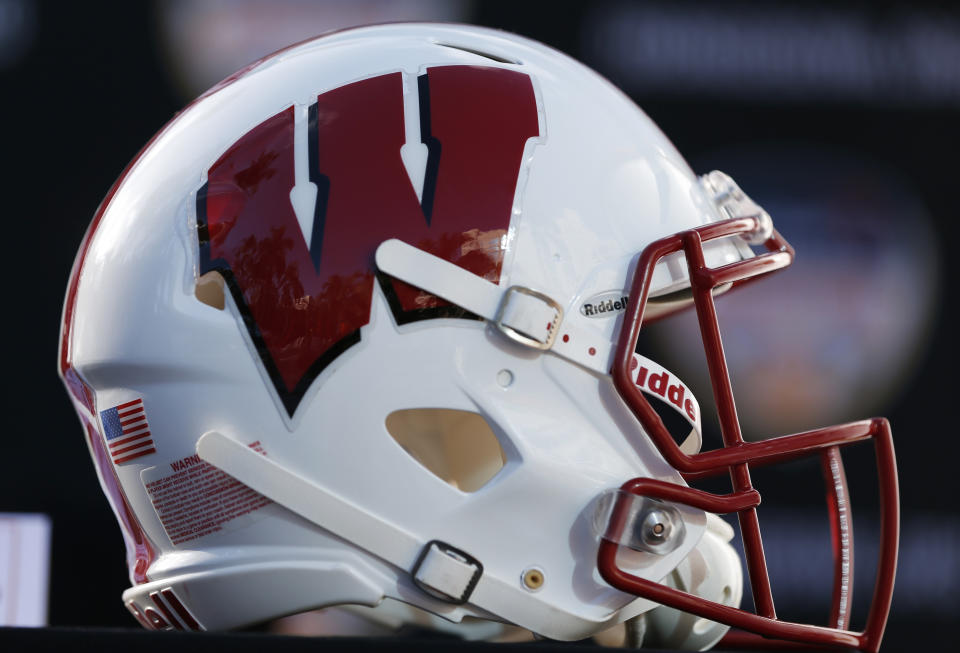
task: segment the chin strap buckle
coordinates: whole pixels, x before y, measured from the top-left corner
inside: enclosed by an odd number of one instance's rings
[[[422,590],[434,598],[453,604],[463,604],[467,602],[483,572],[483,567],[480,562],[465,552],[438,540],[432,540],[424,547],[411,572],[414,583]]]
[[[493,321],[494,326],[511,339],[521,344],[542,350],[548,350],[553,346],[558,330],[557,328],[563,319],[563,309],[556,301],[544,294],[523,286],[514,285],[508,288],[504,294]]]

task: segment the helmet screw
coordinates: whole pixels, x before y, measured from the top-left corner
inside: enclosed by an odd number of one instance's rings
[[[522,577],[522,581],[525,588],[531,591],[539,590],[545,582],[544,574],[542,570],[536,567],[531,567],[524,571]]]
[[[641,524],[641,538],[645,544],[653,546],[662,545],[671,538],[673,530],[673,519],[662,510],[651,510],[645,516]]]

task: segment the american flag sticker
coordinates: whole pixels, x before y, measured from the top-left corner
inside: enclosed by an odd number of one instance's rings
[[[152,453],[156,451],[151,435],[141,397],[100,412],[107,444],[114,464],[121,464]]]

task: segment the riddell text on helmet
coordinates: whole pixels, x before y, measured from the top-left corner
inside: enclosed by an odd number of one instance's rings
[[[598,301],[591,300],[583,303],[581,307],[581,313],[587,317],[600,317],[611,316],[622,312],[626,309],[629,298],[626,294],[615,298],[610,298]]]
[[[677,378],[672,385],[670,374],[665,372],[651,374],[647,368],[641,365],[638,370],[635,382],[637,386],[661,397],[683,410],[690,419],[695,421],[697,417],[695,403],[687,396],[691,394],[687,389]]]

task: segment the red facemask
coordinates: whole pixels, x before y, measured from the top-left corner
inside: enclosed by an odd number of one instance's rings
[[[763,244],[767,252],[752,258],[711,269],[705,263],[702,244],[717,238],[755,233],[762,227],[759,218],[747,217],[715,223],[673,235],[650,244],[642,253],[633,282],[623,328],[619,338],[613,373],[617,390],[664,456],[688,481],[729,473],[733,488],[731,493],[720,495],[649,478],[637,478],[622,484],[621,494],[612,511],[607,535],[599,546],[598,568],[605,581],[622,591],[749,632],[731,631],[721,643],[739,647],[757,643],[769,648],[780,640],[878,651],[892,599],[899,535],[899,502],[897,472],[889,422],[878,418],[755,442],[744,442],[734,402],[712,291],[723,284],[739,284],[791,264],[794,249],[774,230]],[[724,445],[715,450],[692,454],[684,454],[631,377],[631,363],[643,320],[655,264],[666,256],[682,250],[685,254]],[[762,498],[751,482],[750,469],[809,456],[819,456],[826,481],[834,563],[833,599],[829,625],[801,624],[777,620],[756,509]],[[714,513],[737,513],[756,613],[718,603],[624,572],[615,562],[629,507],[629,495],[679,503]],[[851,586],[853,574],[852,528],[845,475],[839,448],[865,439],[874,441],[878,468],[881,515],[881,539],[876,583],[864,631],[849,631]]]

